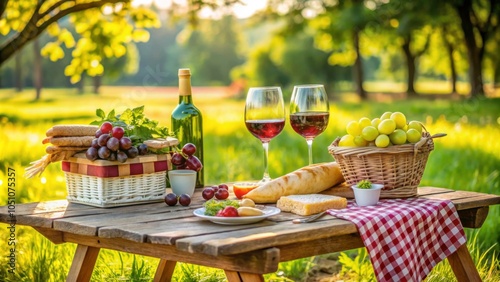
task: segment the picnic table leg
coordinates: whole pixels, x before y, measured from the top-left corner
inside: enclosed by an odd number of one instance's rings
[[[250,273],[240,272],[225,270],[226,277],[228,280],[228,282],[264,282],[264,278],[263,275],[259,274]]]
[[[459,282],[469,282],[482,281],[472,259],[469,251],[466,244],[463,244],[457,251],[449,256],[448,260],[456,277]]]
[[[70,282],[77,281],[77,282],[90,281],[92,274],[100,249],[101,248],[87,246],[79,244],[76,249],[72,264],[69,271],[66,281]]]
[[[160,259],[160,261],[157,268],[153,282],[164,282],[171,281],[171,279],[177,262],[164,259]]]

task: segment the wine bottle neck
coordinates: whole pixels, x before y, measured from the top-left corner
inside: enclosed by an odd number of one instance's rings
[[[184,103],[184,104],[191,103],[192,103],[192,99],[191,80],[191,74],[189,69],[179,69],[179,104]]]
[[[191,97],[192,92],[191,89],[191,85],[190,76],[186,76],[188,75],[184,76],[179,76],[179,95],[180,97],[187,96]]]
[[[179,94],[179,104],[183,103],[184,104],[192,104],[192,95],[183,95]]]

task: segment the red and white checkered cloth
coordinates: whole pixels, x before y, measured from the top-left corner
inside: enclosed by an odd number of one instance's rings
[[[408,199],[392,199],[382,200],[375,206],[358,207],[353,201],[349,201],[347,208],[339,210],[328,210],[328,214],[353,222],[357,227],[365,246],[367,249],[378,281],[422,281],[437,263],[456,251],[466,240],[464,231],[454,205],[451,201],[440,201],[416,198]]]

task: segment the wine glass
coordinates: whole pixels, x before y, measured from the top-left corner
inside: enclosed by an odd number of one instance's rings
[[[247,94],[245,108],[245,120],[246,126],[250,133],[261,140],[264,150],[264,173],[263,178],[259,183],[270,181],[270,177],[268,171],[268,149],[270,140],[279,134],[283,130],[285,123],[285,112],[282,92],[280,87],[251,87]]]
[[[324,86],[319,84],[314,85],[300,85],[294,86],[290,104],[290,122],[293,129],[299,134],[305,138],[308,146],[309,165],[313,164],[312,155],[312,149],[313,139],[325,130],[329,121],[329,105],[328,98]]]

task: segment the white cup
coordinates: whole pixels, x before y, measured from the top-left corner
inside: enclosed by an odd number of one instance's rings
[[[359,206],[370,206],[375,205],[378,203],[383,185],[379,184],[372,184],[372,188],[368,189],[357,188],[356,184],[350,187],[353,189],[356,203]]]
[[[187,194],[190,196],[192,196],[194,192],[196,183],[196,177],[197,173],[193,170],[169,170],[168,173],[170,185],[172,189],[172,192],[178,196],[182,194]]]

